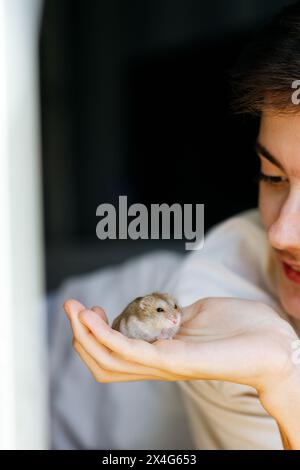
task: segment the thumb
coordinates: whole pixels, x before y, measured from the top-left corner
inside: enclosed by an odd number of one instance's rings
[[[91,310],[98,314],[107,324],[109,323],[108,318],[103,308],[96,306],[95,306],[91,308]]]
[[[182,324],[189,321],[190,320],[195,317],[198,312],[199,314],[199,312],[201,308],[201,299],[187,306],[181,308],[182,312]]]

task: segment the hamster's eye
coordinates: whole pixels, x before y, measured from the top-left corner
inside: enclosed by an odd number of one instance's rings
[[[158,313],[159,312],[164,312],[164,309],[163,309],[159,307],[159,308],[156,309]]]
[[[177,309],[178,308],[176,304],[174,305],[174,309]]]

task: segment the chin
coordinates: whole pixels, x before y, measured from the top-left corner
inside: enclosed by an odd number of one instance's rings
[[[285,274],[281,272],[280,274],[279,281],[278,292],[279,290],[279,299],[282,306],[286,313],[292,317],[300,320],[300,286],[293,283],[285,278]]]

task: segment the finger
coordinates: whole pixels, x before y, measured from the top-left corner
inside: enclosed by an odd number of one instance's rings
[[[141,345],[141,349],[146,345],[146,349],[144,359],[141,355],[141,351],[136,351],[136,355],[132,354],[130,358],[122,357],[124,346],[122,344],[118,346],[118,352],[111,350],[108,346],[110,353],[110,360],[115,360],[115,364],[110,363],[109,367],[103,367],[106,369],[133,374],[146,374],[163,378],[167,380],[185,380],[186,376],[183,374],[176,374],[176,365],[174,365],[174,341],[172,344],[167,340],[158,340],[152,345],[144,341],[130,339],[118,332],[108,327],[106,328],[112,332],[116,332],[117,340],[128,342]],[[168,361],[171,365],[170,369],[162,367],[163,362],[162,358],[155,363],[153,363],[153,366],[148,365],[149,361],[147,355],[147,346],[151,346],[151,349],[158,349],[159,347],[163,355],[156,353],[158,357],[164,357],[167,365]],[[80,319],[87,315],[93,316],[97,321],[99,320],[91,311],[85,310],[78,315]],[[99,364],[100,360],[96,348],[94,352],[90,349],[92,355]],[[88,326],[90,330],[95,336],[97,345],[101,345],[101,338],[96,336],[95,332]]]
[[[168,372],[161,367],[162,361],[158,359],[155,364],[159,364],[160,368],[148,366],[150,358],[148,355],[147,349],[151,346],[151,350],[155,350],[154,346],[142,340],[130,340],[117,331],[111,329],[107,323],[97,314],[90,310],[86,310],[82,304],[73,298],[65,302],[64,307],[69,317],[74,336],[81,344],[86,351],[93,357],[100,366],[106,370],[116,371],[125,373],[136,374],[141,374],[160,377],[160,379],[173,380],[175,376],[174,372]],[[136,355],[132,354],[128,361],[122,357],[122,352],[123,344],[119,345],[118,351],[114,351],[102,343],[93,338],[90,327],[79,321],[78,316],[85,312],[87,312],[97,319],[102,326],[102,328],[116,333],[119,339],[140,344],[141,347],[145,349],[144,356],[146,363],[141,362],[142,356],[138,356],[142,351],[136,351]],[[183,380],[183,375],[178,375],[176,380]],[[156,343],[164,343],[167,341],[156,341]]]
[[[71,326],[74,334],[74,338],[78,340],[81,336],[86,335],[92,337],[91,333],[88,327],[79,321],[78,316],[79,313],[85,310],[84,305],[74,299],[70,299],[64,303],[64,308],[70,321]],[[103,314],[102,310],[98,307],[94,307],[97,311],[97,314],[101,319],[102,322]],[[103,345],[99,345],[99,349],[105,352],[109,352],[108,348]]]
[[[159,364],[161,370],[163,364],[162,364],[160,355],[154,345],[142,340],[128,338],[119,332],[111,328],[92,311],[85,310],[80,313],[79,317],[81,322],[84,323],[95,336],[99,343],[104,345],[119,356],[128,361],[132,361],[147,366],[156,368]]]
[[[74,299],[68,299],[68,300],[64,302],[63,307],[70,321],[74,315],[76,315],[81,311],[85,309],[85,306],[76,300]]]
[[[74,323],[74,318],[78,318],[78,314],[85,309],[84,305],[79,302],[78,301],[73,299],[68,299],[70,300],[65,301],[63,305],[63,307],[66,313],[70,323],[71,328],[74,334],[74,327],[73,329]],[[83,326],[83,332],[84,330],[86,334],[89,334],[89,330],[85,325],[81,325]]]
[[[163,378],[154,376],[140,375],[130,374],[107,371],[99,367],[97,363],[84,349],[75,339],[73,346],[76,351],[80,357],[87,366],[91,372],[93,376],[97,382],[107,383],[116,382],[140,381],[145,380],[159,380],[166,381],[168,380]]]
[[[65,302],[63,306],[66,313],[70,321],[71,321],[72,318],[85,309],[84,305],[78,301],[74,299],[70,299],[66,301]],[[95,306],[90,310],[92,310],[99,315],[101,319],[102,319],[107,323],[108,323],[108,319],[104,309],[100,308],[102,307]]]
[[[77,315],[74,315],[70,318],[75,339],[79,342],[86,351],[97,363],[100,367],[108,371],[121,372],[130,374],[147,375],[165,377],[171,376],[158,369],[148,367],[143,364],[137,363],[134,361],[128,361],[112,351],[105,345],[98,341],[94,336],[88,326],[82,324]],[[78,312],[81,314],[87,312],[97,318],[97,321],[109,329],[111,328],[100,318],[98,314],[90,310],[85,309]]]
[[[104,345],[96,341],[90,333],[89,328],[79,321],[78,314],[85,311],[85,306],[73,298],[64,303],[64,308],[69,318],[73,330],[74,336],[84,348],[94,359],[98,364],[100,366],[107,370],[123,372],[155,375],[155,371],[149,370],[149,368],[136,364],[128,363],[116,355],[112,355],[110,350]],[[101,321],[103,325],[108,326],[102,318],[103,314],[102,309],[96,308],[97,312],[92,313]]]
[[[107,316],[103,308],[96,306],[95,306],[91,308],[95,313],[99,314],[102,319],[108,324],[109,324],[109,321]]]

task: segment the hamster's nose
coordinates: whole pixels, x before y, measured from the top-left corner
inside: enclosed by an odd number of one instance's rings
[[[173,314],[169,314],[168,317],[172,322],[173,323],[177,323],[177,315]]]

